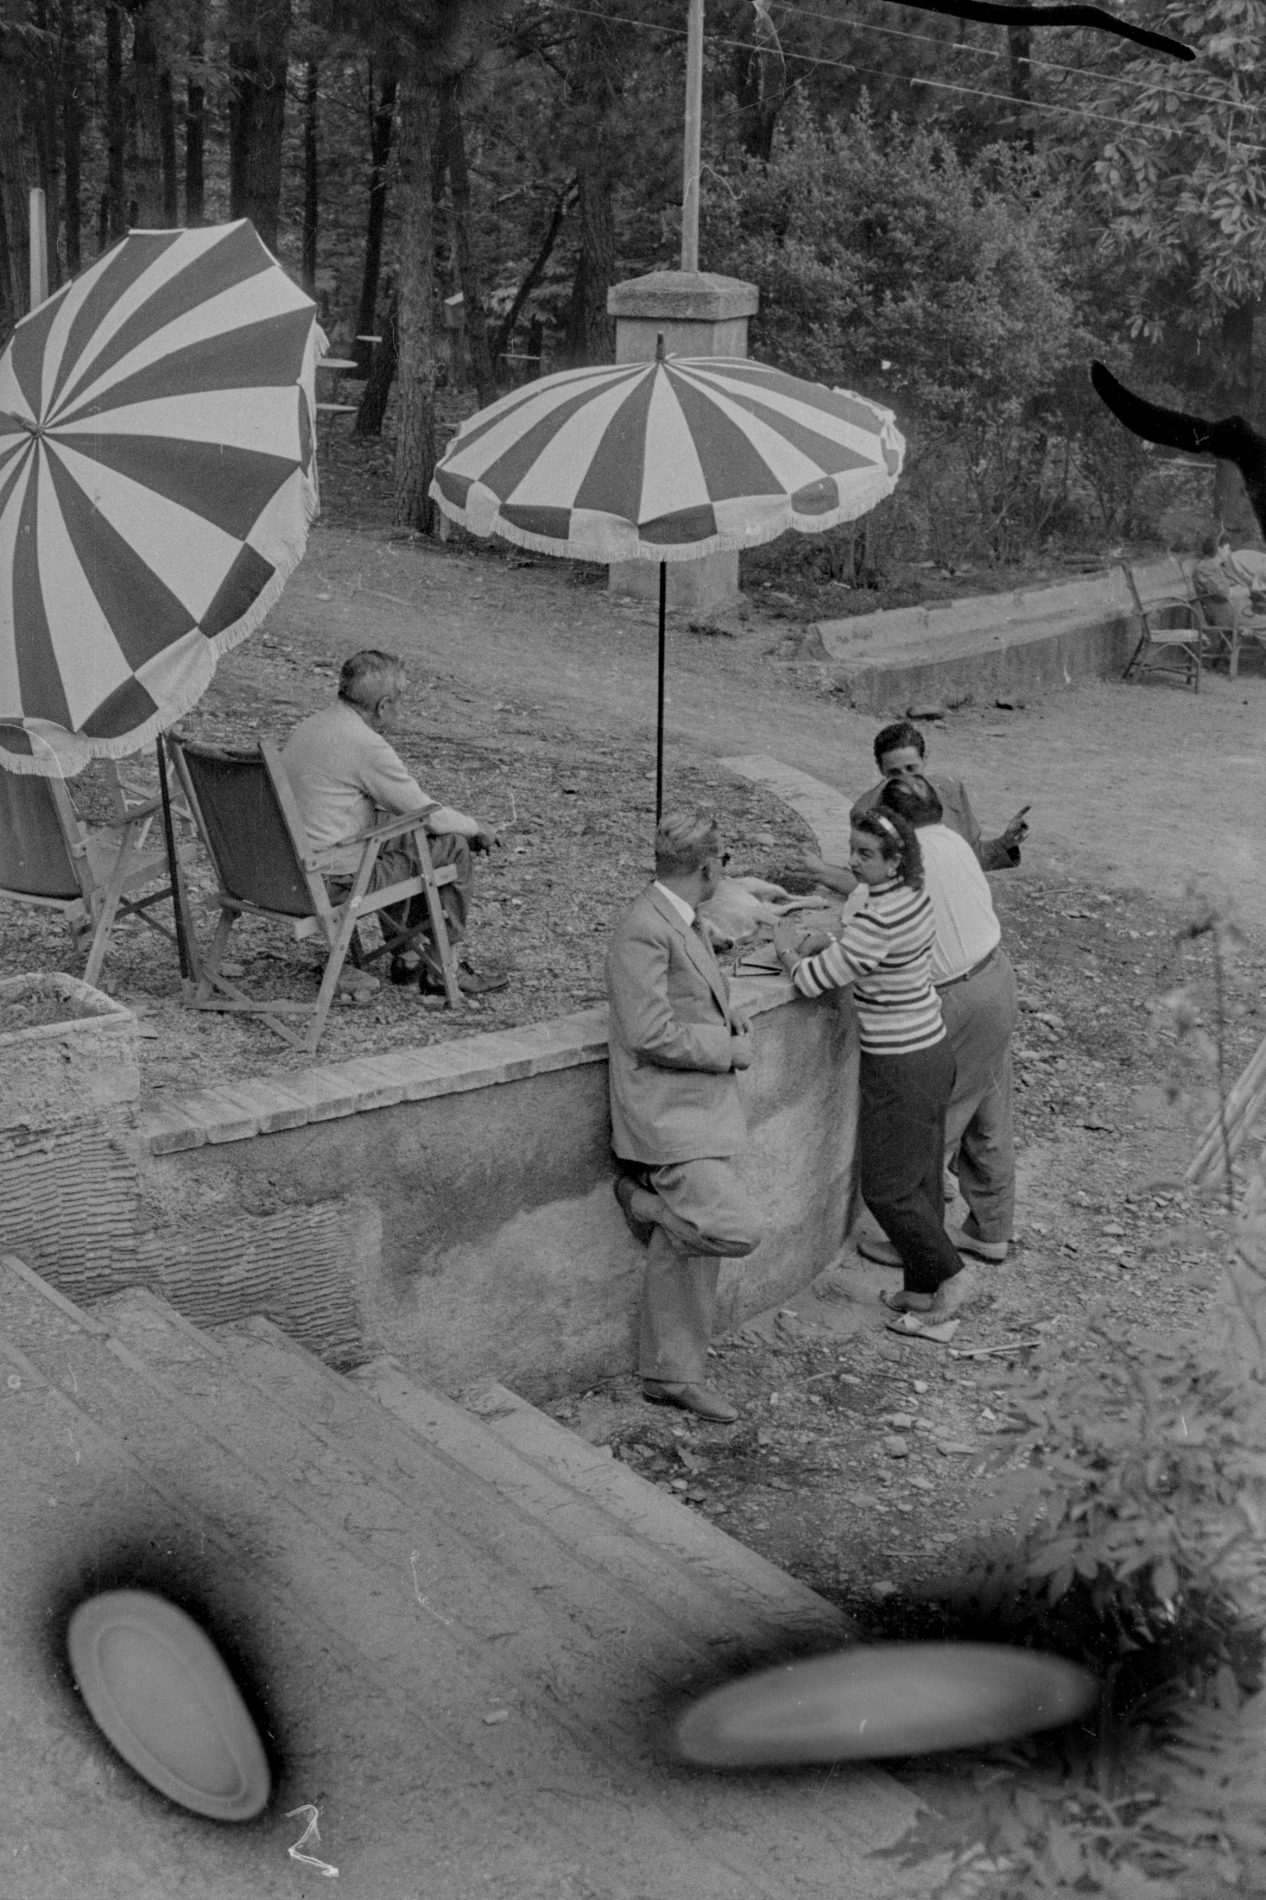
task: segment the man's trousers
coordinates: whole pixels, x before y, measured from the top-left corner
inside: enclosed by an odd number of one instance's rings
[[[762,1235],[754,1208],[731,1163],[724,1159],[700,1159],[628,1170],[639,1183],[631,1198],[630,1212],[636,1219],[654,1224],[648,1245],[640,1328],[639,1369],[642,1378],[681,1384],[706,1382],[706,1351],[712,1334],[721,1258],[750,1255]]]

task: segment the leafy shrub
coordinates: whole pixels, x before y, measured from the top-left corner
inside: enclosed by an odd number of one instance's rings
[[[783,116],[769,164],[750,161],[717,181],[706,205],[708,249],[761,288],[761,308],[753,323],[753,352],[812,379],[848,385],[893,403],[911,444],[906,480],[920,486],[930,553],[945,559],[960,545],[1004,558],[1040,518],[1049,425],[1043,415],[1054,380],[1074,354],[1075,312],[1060,259],[1067,209],[1038,164],[1012,147],[995,147],[966,161],[940,131],[893,122],[879,128],[865,104],[845,125],[821,124],[800,102]]]
[[[1266,1824],[1261,1807],[1266,1760],[1266,1696],[1261,1691],[1266,1623],[1266,1183],[1258,1169],[1237,1213],[1229,1209],[1226,1254],[1209,1323],[1198,1337],[1122,1333],[1104,1312],[1086,1317],[1076,1357],[1049,1343],[1004,1388],[1016,1432],[994,1484],[1016,1512],[1014,1542],[990,1554],[970,1607],[1000,1630],[1091,1664],[1104,1679],[1104,1716],[1087,1749],[1076,1736],[1062,1785],[1048,1776],[990,1787],[981,1794],[972,1858],[988,1860],[1006,1900],[1075,1893],[1125,1900],[1219,1900],[1266,1891]],[[1196,888],[1183,938],[1209,942],[1213,955],[1215,1022],[1207,1035],[1186,991],[1172,996],[1181,1056],[1216,1076],[1226,1129],[1224,965],[1238,937],[1219,902]],[[930,1827],[909,1853],[946,1848],[945,1831]],[[1136,1773],[1141,1743],[1147,1743],[1145,1776]]]

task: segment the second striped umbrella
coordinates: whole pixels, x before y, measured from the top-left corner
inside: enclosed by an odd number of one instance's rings
[[[509,393],[464,422],[437,467],[431,493],[444,513],[478,536],[496,535],[520,546],[568,558],[607,563],[644,559],[660,563],[656,816],[662,807],[663,703],[667,564],[759,545],[791,530],[812,534],[861,517],[894,489],[903,464],[904,442],[890,410],[853,393],[814,384],[745,358],[678,358],[661,354],[656,359],[558,373]]]

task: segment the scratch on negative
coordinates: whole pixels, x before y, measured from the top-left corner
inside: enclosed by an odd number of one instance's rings
[[[324,1877],[338,1878],[338,1868],[319,1858],[300,1851],[307,1846],[320,1844],[318,1823],[319,1809],[313,1804],[304,1804],[294,1810],[287,1811],[286,1818],[307,1817],[307,1825],[299,1840],[287,1850],[290,1858],[313,1868]]]
[[[451,1625],[451,1619],[444,1616],[431,1606],[421,1592],[418,1574],[418,1563],[421,1553],[415,1548],[410,1554],[410,1565],[413,1579],[416,1601],[430,1614],[447,1627]]]

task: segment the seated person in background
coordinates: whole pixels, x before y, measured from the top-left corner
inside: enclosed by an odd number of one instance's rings
[[[935,789],[942,805],[943,823],[965,840],[985,871],[1011,867],[1021,862],[1020,846],[1029,829],[1024,819],[1029,807],[1022,808],[998,837],[985,840],[962,781],[940,773],[927,773],[925,766],[926,745],[921,731],[909,721],[902,721],[883,727],[874,740],[874,754],[882,779],[855,802],[849,815],[854,824],[860,815],[878,808],[887,781],[901,777],[925,778]],[[832,865],[815,854],[805,853],[801,861],[804,869],[830,888],[847,894],[857,882],[846,867]]]
[[[454,865],[458,877],[438,890],[449,937],[454,946],[465,934],[472,884],[471,851],[489,851],[498,839],[485,822],[433,801],[422,791],[383,734],[407,683],[403,663],[393,654],[367,648],[351,656],[342,667],[336,702],[298,723],[283,750],[282,763],[323,873],[352,879],[361,849],[350,841],[388,816],[424,813],[433,866]],[[390,965],[393,983],[416,983],[421,994],[444,994],[442,968],[427,936],[422,951],[396,955]],[[381,850],[374,869],[374,889],[417,873],[413,842],[403,838]],[[458,984],[465,993],[476,994],[506,986],[506,977],[478,975],[463,963]],[[399,923],[407,929],[430,924],[424,895],[418,895],[400,907]]]
[[[1232,551],[1229,533],[1222,531],[1206,535],[1200,543],[1200,557],[1193,567],[1192,586],[1202,605],[1215,608],[1229,606],[1234,614],[1248,615],[1266,613],[1266,557],[1254,550]],[[1216,624],[1229,624],[1230,616],[1214,612],[1210,617]]]

